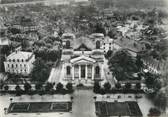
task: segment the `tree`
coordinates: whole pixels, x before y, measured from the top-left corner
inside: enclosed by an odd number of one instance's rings
[[[26,92],[31,90],[32,87],[31,86],[27,81],[24,85],[24,89]]]
[[[160,116],[161,114],[160,110],[159,110],[156,108],[150,108],[148,116]]]
[[[93,89],[94,93],[99,93],[101,89],[101,87],[99,83],[100,82],[95,82],[94,85]]]
[[[141,83],[136,83],[136,89],[141,89]]]
[[[167,99],[166,94],[161,91],[159,91],[156,95],[153,101],[154,101],[155,106],[156,106],[160,109],[164,111],[165,111],[167,104]]]
[[[140,55],[138,54],[136,57],[136,63],[137,67],[139,70],[140,72],[144,67],[144,65]]]
[[[66,87],[69,92],[72,92],[73,91],[73,87],[72,83],[68,83],[67,82]]]
[[[42,86],[43,88],[42,83],[38,83],[35,85],[35,89],[39,91],[40,90],[42,90]]]
[[[95,33],[104,33],[102,34],[106,35],[106,31],[102,23],[97,23],[95,27]]]
[[[16,96],[20,96],[21,95],[21,91],[22,91],[19,85],[16,85],[15,89],[16,91]]]
[[[17,91],[21,90],[20,86],[18,85],[16,85],[15,90]]]
[[[117,39],[118,38],[117,34],[117,32],[118,34],[117,29],[113,29],[108,32],[108,36],[113,39]]]
[[[108,59],[112,56],[113,52],[112,50],[108,50],[106,54],[105,53],[105,58]]]
[[[148,88],[152,88],[156,91],[158,91],[161,87],[161,82],[158,78],[160,77],[158,75],[154,74],[148,72],[148,73],[145,74],[145,83]]]
[[[116,83],[115,86],[118,90],[119,89],[121,88],[121,84],[120,83]]]
[[[18,29],[16,28],[10,28],[9,31],[13,34],[17,34],[22,32]]]
[[[111,88],[111,84],[108,82],[107,81],[104,85],[104,88],[106,92],[109,92]]]
[[[30,75],[32,81],[45,82],[48,78],[50,73],[51,67],[47,65],[45,61],[39,58],[38,57],[34,63],[34,66],[32,71]]]
[[[114,76],[115,76],[118,81],[131,79],[134,78],[133,75],[134,74],[140,71],[138,71],[138,66],[136,64],[136,60],[127,50],[123,49],[121,50],[120,50],[114,53],[110,58],[108,62],[109,68],[112,71],[113,75]]]
[[[126,89],[131,89],[131,83],[126,83],[125,86]]]
[[[5,85],[4,88],[5,91],[8,91],[9,87],[8,85]]]
[[[51,91],[53,88],[53,84],[48,82],[47,82],[45,86],[45,91]]]
[[[63,84],[62,83],[58,83],[56,87],[56,90],[60,92],[61,91],[63,90]]]

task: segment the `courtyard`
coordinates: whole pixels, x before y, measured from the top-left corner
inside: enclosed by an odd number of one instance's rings
[[[150,108],[154,106],[150,100],[143,94],[141,94],[142,98],[136,99],[134,94],[113,94],[101,95],[96,94],[96,96],[93,92],[92,89],[76,89],[74,93],[71,96],[73,96],[72,105],[72,112],[63,112],[59,111],[55,112],[46,112],[47,110],[43,111],[45,112],[40,111],[38,112],[34,110],[34,112],[28,113],[23,113],[25,112],[19,113],[9,113],[5,114],[4,108],[8,108],[10,104],[11,103],[10,98],[13,98],[12,103],[30,103],[41,102],[45,103],[45,101],[47,105],[52,102],[61,102],[59,103],[65,102],[69,102],[71,101],[70,96],[71,95],[52,95],[54,96],[48,95],[42,95],[44,96],[37,95],[33,95],[33,98],[32,96],[24,95],[18,97],[10,95],[1,95],[0,98],[0,105],[1,117],[25,117],[37,117],[39,116],[44,117],[48,116],[46,117],[80,117],[96,117],[95,103],[95,99],[92,97],[97,96],[96,101],[100,101],[113,102],[116,100],[119,102],[132,101],[137,102],[142,113],[144,117],[146,117]],[[118,100],[118,97],[119,95],[121,96]],[[47,107],[42,107],[39,109],[43,108],[43,109]],[[164,114],[163,117],[165,116]]]

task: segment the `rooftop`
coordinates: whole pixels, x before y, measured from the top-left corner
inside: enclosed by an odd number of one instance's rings
[[[21,59],[26,60],[30,58],[31,57],[33,53],[31,52],[17,51],[19,52],[14,52],[10,54],[7,58],[7,60],[12,59],[16,59],[14,60]]]

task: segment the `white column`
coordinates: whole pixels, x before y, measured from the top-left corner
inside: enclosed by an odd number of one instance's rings
[[[85,64],[85,80],[87,80],[88,74],[87,64],[86,66]]]
[[[94,80],[94,66],[92,64],[92,80]]]
[[[74,80],[74,64],[72,67],[72,80]]]
[[[81,65],[79,65],[79,81],[81,78]]]
[[[102,63],[101,68],[101,72],[100,76],[101,74],[100,78],[102,79],[104,75],[104,68]]]

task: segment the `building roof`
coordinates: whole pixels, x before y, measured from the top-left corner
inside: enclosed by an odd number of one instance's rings
[[[100,33],[94,33],[90,35],[90,38],[104,38],[104,34]]]
[[[18,51],[19,52],[14,52],[10,54],[7,58],[7,60],[11,59],[12,61],[13,59],[18,60],[16,59],[23,60],[21,59],[26,60],[27,60],[31,57],[33,53],[32,52],[28,52]]]
[[[83,45],[87,46],[87,48],[91,49],[91,50],[95,47],[92,40],[91,40],[87,37],[82,37],[74,39],[74,43],[73,41],[74,45],[74,48],[77,49],[80,45],[85,44]]]
[[[74,39],[75,37],[75,35],[71,33],[65,33],[62,35],[62,39],[68,39],[66,38],[70,39]]]
[[[76,51],[91,51],[91,49],[87,47],[83,42],[78,48],[74,49]]]

